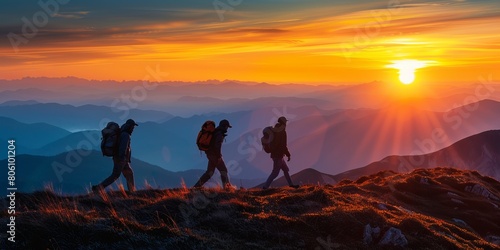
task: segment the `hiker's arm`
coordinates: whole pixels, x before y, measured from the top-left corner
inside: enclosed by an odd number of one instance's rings
[[[219,156],[221,156],[222,155],[221,150],[222,144],[224,139],[224,135],[223,137],[222,133],[218,133],[216,136],[214,145],[215,153]]]
[[[127,148],[130,140],[130,135],[126,133],[121,133],[120,142],[120,144],[118,150],[118,158],[123,161],[126,161]]]
[[[287,156],[289,160],[291,155],[287,146],[287,134],[285,130],[284,133],[284,139],[285,151],[284,151],[286,156]]]

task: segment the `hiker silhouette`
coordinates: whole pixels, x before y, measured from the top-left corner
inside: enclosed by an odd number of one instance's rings
[[[102,189],[104,189],[118,179],[121,173],[125,177],[127,184],[128,191],[132,192],[135,191],[134,175],[130,164],[131,160],[131,149],[130,144],[131,140],[131,136],[134,129],[138,124],[132,119],[128,119],[121,127],[120,131],[119,142],[117,153],[113,157],[113,164],[114,162],[113,170],[110,176],[108,177],[98,185],[92,186],[92,192],[97,193]]]
[[[215,169],[218,169],[220,173],[222,182],[224,188],[229,188],[231,185],[229,181],[228,172],[227,168],[224,161],[222,157],[221,148],[228,129],[228,128],[232,128],[228,120],[224,119],[219,122],[219,126],[214,130],[212,139],[210,147],[205,151],[208,161],[207,170],[200,178],[194,186],[196,188],[200,188],[213,176]]]
[[[282,170],[287,181],[290,187],[296,188],[300,187],[298,185],[294,185],[289,174],[289,168],[287,164],[284,159],[285,154],[290,162],[291,158],[291,155],[288,149],[287,144],[287,138],[286,127],[287,121],[286,117],[282,116],[278,120],[277,124],[272,128],[273,136],[270,142],[270,149],[271,153],[270,156],[273,161],[273,169],[262,189],[268,189],[274,179],[278,176],[280,170]]]

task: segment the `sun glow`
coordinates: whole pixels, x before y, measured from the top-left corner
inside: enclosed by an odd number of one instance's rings
[[[386,66],[386,67],[398,69],[399,71],[399,80],[404,84],[410,84],[414,82],[415,78],[415,71],[420,68],[422,68],[428,66],[434,62],[429,61],[411,60],[395,60],[397,61],[392,61],[392,64]]]

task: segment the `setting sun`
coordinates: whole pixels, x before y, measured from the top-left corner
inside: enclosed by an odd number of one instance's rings
[[[415,73],[416,69],[422,68],[427,66],[431,64],[432,62],[427,61],[413,60],[399,60],[395,61],[391,61],[394,62],[386,67],[398,69],[399,71],[399,80],[404,84],[412,84],[415,79]]]
[[[400,81],[404,84],[410,84],[414,81],[415,77],[415,70],[413,69],[400,69],[399,78]]]

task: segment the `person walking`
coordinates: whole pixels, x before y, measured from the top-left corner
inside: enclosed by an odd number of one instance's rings
[[[215,169],[218,169],[220,173],[222,183],[224,188],[230,188],[232,187],[230,183],[228,175],[228,171],[224,161],[222,157],[221,149],[224,139],[227,135],[228,128],[232,128],[228,120],[224,119],[219,122],[219,126],[214,130],[212,139],[210,147],[205,151],[208,161],[207,171],[203,174],[194,186],[194,188],[200,188],[213,176]]]
[[[298,185],[294,185],[289,174],[289,168],[287,164],[284,159],[284,156],[287,156],[287,160],[290,161],[291,159],[291,155],[287,146],[287,136],[286,129],[287,121],[286,117],[283,116],[279,118],[277,123],[272,130],[273,132],[272,140],[270,142],[271,153],[270,155],[273,161],[273,169],[270,175],[264,185],[262,189],[267,189],[278,175],[280,170],[282,170],[287,181],[290,187],[296,188],[300,187]]]
[[[138,124],[132,119],[128,119],[121,127],[120,132],[118,148],[117,153],[113,157],[113,161],[114,165],[111,175],[99,184],[91,187],[94,193],[99,193],[100,190],[104,189],[111,184],[117,180],[122,173],[125,178],[127,183],[128,192],[132,192],[135,191],[135,187],[134,176],[133,171],[130,164],[131,160],[131,148],[130,144],[131,140],[131,136],[134,129]]]

